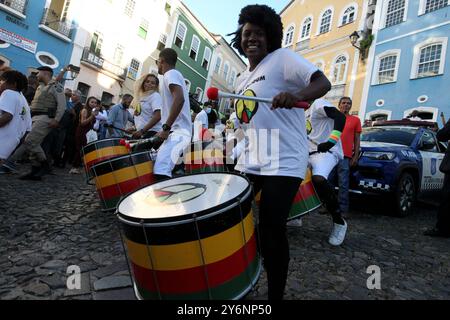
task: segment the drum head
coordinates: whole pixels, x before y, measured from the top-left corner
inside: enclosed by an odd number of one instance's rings
[[[251,191],[250,184],[247,178],[238,174],[220,173],[206,173],[193,175],[185,176],[160,182],[135,192],[124,199],[118,206],[118,213],[122,218],[136,222],[144,221],[149,223],[162,222],[172,222],[192,219],[194,214],[199,217],[216,212],[233,204],[239,205],[238,199],[243,200],[249,196]]]

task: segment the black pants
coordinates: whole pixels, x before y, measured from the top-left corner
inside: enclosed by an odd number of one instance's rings
[[[258,231],[260,240],[260,248],[268,278],[268,292],[269,300],[282,300],[286,283],[290,258],[286,227],[286,222],[296,194],[301,184],[302,179],[289,177],[277,176],[263,176],[247,175],[254,187],[255,195],[261,191],[261,196]]]
[[[440,205],[438,212],[438,219],[437,223],[436,228],[443,233],[450,235],[450,174],[445,174],[444,184],[442,191],[442,197]]]

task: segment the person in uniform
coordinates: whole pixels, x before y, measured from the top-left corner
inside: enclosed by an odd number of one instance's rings
[[[49,171],[49,166],[46,155],[41,146],[44,139],[53,128],[57,128],[66,108],[66,101],[64,93],[64,87],[58,82],[52,79],[53,75],[53,71],[50,67],[45,66],[37,68],[40,85],[37,90],[31,105],[32,123],[32,129],[22,145],[14,152],[10,159],[13,163],[22,158],[25,153],[28,153],[31,162],[32,168],[31,172],[21,177],[22,180],[41,180],[43,176]]]

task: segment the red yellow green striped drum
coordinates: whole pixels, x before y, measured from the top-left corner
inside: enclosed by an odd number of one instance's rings
[[[288,217],[288,221],[296,219],[301,217],[317,209],[321,206],[321,202],[314,188],[312,180],[312,173],[309,168],[305,179],[302,183],[295,197],[290,213]],[[256,197],[256,201],[257,205],[259,205],[261,194],[260,192]]]
[[[120,157],[104,161],[92,167],[91,170],[94,176],[97,191],[100,198],[102,207],[104,211],[115,210],[120,200],[129,194],[143,187],[146,187],[154,182],[153,167],[153,159],[151,151],[148,151]]]
[[[157,183],[136,192],[122,200],[117,209],[128,259],[132,272],[136,295],[139,299],[162,300],[224,300],[239,299],[246,295],[258,281],[261,270],[261,260],[257,250],[257,240],[252,209],[252,189],[248,179],[238,174],[216,173],[205,173],[185,176]]]
[[[95,141],[85,146],[82,151],[83,155],[83,160],[87,176],[87,181],[91,180],[94,176],[90,170],[93,166],[104,161],[120,156],[126,155],[130,153],[128,148],[125,146],[120,144],[121,139],[112,138],[114,139],[110,139]]]
[[[223,172],[228,171],[224,161],[223,142],[219,141],[215,141],[211,143],[204,143],[200,142],[196,143],[192,143],[190,151],[186,154],[184,158],[185,170],[186,174],[191,174],[213,172]]]

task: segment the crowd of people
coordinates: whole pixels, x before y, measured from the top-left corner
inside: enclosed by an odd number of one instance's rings
[[[33,88],[34,84],[18,71],[6,71],[1,75],[0,128],[3,142],[0,146],[3,172],[17,171],[16,162],[24,160],[27,154],[33,170],[20,179],[39,180],[50,171],[50,158],[56,166],[72,165],[71,173],[79,173],[82,167],[81,150],[88,142],[89,132],[95,132],[95,139],[126,137],[134,139],[158,138],[161,142],[154,166],[155,181],[171,178],[180,156],[193,142],[214,140],[223,136],[230,152],[225,156],[231,160],[233,169],[244,175],[253,183],[255,194],[261,192],[258,229],[260,240],[260,250],[267,273],[269,300],[283,299],[290,257],[286,226],[293,200],[310,167],[312,174],[312,181],[319,196],[329,212],[332,222],[332,230],[328,242],[333,246],[342,245],[347,232],[346,215],[349,211],[348,196],[349,170],[358,162],[361,127],[360,119],[349,115],[353,100],[344,96],[337,107],[322,97],[332,88],[329,80],[316,66],[294,52],[282,48],[283,28],[280,16],[270,7],[263,5],[251,5],[242,9],[232,44],[249,62],[249,66],[238,78],[235,90],[237,94],[258,97],[273,97],[273,103],[236,101],[234,112],[227,119],[219,113],[215,101],[206,102],[200,110],[191,111],[189,95],[183,75],[176,68],[177,52],[169,48],[162,50],[157,61],[159,76],[147,73],[138,82],[134,95],[125,94],[117,105],[106,106],[93,96],[82,105],[80,92],[65,90],[58,78],[53,79],[53,70],[47,67],[38,68],[37,79],[40,83],[32,99],[21,93]],[[332,175],[337,177],[340,191],[337,197],[329,182]],[[312,105],[307,111],[296,107],[300,100]],[[446,232],[450,225],[441,221],[438,225],[441,233]],[[276,137],[276,146],[271,142]]]

